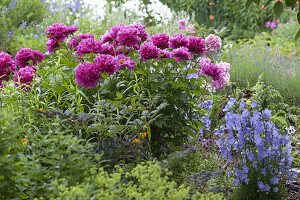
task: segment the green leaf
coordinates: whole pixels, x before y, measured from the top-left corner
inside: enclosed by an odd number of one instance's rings
[[[247,0],[246,5],[247,10],[250,6],[252,4],[253,0]]]
[[[296,0],[285,0],[285,5],[288,7],[292,7],[296,4]]]
[[[260,4],[260,0],[251,0],[258,5]]]
[[[297,14],[298,25],[299,23],[300,25],[300,9]],[[299,5],[299,7],[300,7],[300,6]]]
[[[274,13],[276,18],[280,18],[281,14],[283,11],[283,6],[282,2],[278,1],[277,1],[274,6]]]
[[[266,7],[274,0],[268,0],[264,5],[264,7]]]
[[[297,41],[299,39],[300,35],[300,29],[299,29],[295,37],[295,41]]]

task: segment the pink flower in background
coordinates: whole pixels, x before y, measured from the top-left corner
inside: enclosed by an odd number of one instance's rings
[[[4,80],[8,81],[8,76],[14,71],[16,70],[16,66],[14,60],[13,61],[12,56],[4,52],[0,52],[0,82],[2,82]]]
[[[200,70],[203,68],[208,67],[211,65],[211,59],[206,57],[202,57],[198,59],[199,66],[201,67]],[[201,71],[200,73],[202,73]]]
[[[147,60],[159,58],[159,51],[161,50],[152,43],[143,43],[140,48],[139,52],[140,54],[140,58],[143,60]]]
[[[114,74],[118,69],[119,64],[118,60],[114,57],[110,55],[98,55],[94,60],[94,61],[100,72],[105,72],[109,74]]]
[[[169,48],[173,48],[174,49],[182,47],[186,47],[188,43],[188,41],[187,37],[182,34],[177,34],[173,37],[170,37],[169,40]]]
[[[221,68],[224,73],[229,73],[231,68],[231,65],[229,63],[225,62],[221,62],[216,65],[220,68]]]
[[[193,26],[192,24],[187,27],[187,32],[191,34],[196,34],[196,30],[194,24]]]
[[[220,37],[213,34],[211,34],[205,38],[205,42],[208,52],[212,52],[215,53],[221,49],[222,41]]]
[[[20,82],[21,85],[27,85],[29,86],[33,80],[36,74],[36,72],[35,68],[34,68],[30,66],[27,66],[20,69],[20,70],[15,73],[13,78],[16,85],[18,86]]]
[[[136,66],[136,62],[129,57],[124,56],[126,55],[121,54],[117,56],[117,58],[119,65],[118,69],[128,68],[130,70],[134,70]]]
[[[188,48],[184,47],[179,47],[181,48],[174,49],[171,54],[172,59],[173,58],[175,58],[176,61],[179,62],[187,60],[191,60],[193,56],[192,55],[189,51]]]
[[[265,27],[270,28],[273,30],[277,28],[277,27],[280,22],[278,19],[274,19],[276,20],[268,21],[265,23]]]
[[[207,52],[205,44],[205,40],[200,37],[196,36],[188,36],[187,38],[188,42],[186,46],[189,50],[191,52],[197,54],[205,54]]]
[[[78,85],[85,88],[95,88],[97,85],[100,79],[100,73],[99,68],[94,64],[89,62],[85,62],[78,65],[75,70],[75,80]]]
[[[169,44],[168,46],[169,37],[168,35],[161,33],[157,34],[155,34],[150,37],[150,41],[156,46],[161,49],[165,49],[168,48]]]
[[[45,58],[44,54],[42,52],[35,50],[33,50],[29,48],[22,48],[22,49],[18,51],[15,57],[17,66],[20,68],[22,68],[28,66],[36,65],[40,62],[42,62]]]
[[[178,21],[178,27],[181,31],[182,30],[186,29],[187,24],[187,20],[186,19],[182,19]]]

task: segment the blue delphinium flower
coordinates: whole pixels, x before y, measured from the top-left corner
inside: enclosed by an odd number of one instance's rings
[[[249,109],[242,99],[236,107],[237,102],[234,98],[230,98],[223,110],[225,113],[225,124],[214,130],[214,134],[217,136],[216,143],[219,148],[220,153],[222,157],[226,158],[227,163],[237,163],[234,169],[235,185],[248,184],[249,180],[248,172],[252,171],[256,172],[258,177],[271,177],[268,179],[256,183],[260,191],[267,192],[271,191],[271,186],[273,192],[278,192],[279,175],[288,172],[292,164],[291,148],[292,148],[289,134],[282,134],[276,127],[274,123],[270,120],[272,115],[270,110],[266,109],[262,111],[254,110],[255,107],[258,107],[258,103],[253,100]]]

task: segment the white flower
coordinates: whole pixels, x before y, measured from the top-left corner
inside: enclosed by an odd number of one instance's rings
[[[287,133],[291,135],[295,133],[296,131],[296,129],[292,126],[288,126],[290,127],[286,128]]]

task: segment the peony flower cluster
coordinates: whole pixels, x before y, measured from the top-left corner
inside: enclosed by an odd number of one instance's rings
[[[77,31],[77,27],[73,26],[66,26],[65,24],[61,23],[56,23],[48,27],[47,28],[45,31],[46,37],[47,35],[48,40],[46,44],[47,49],[50,53],[55,51],[59,46],[59,43],[64,42],[67,37],[71,34],[75,33]]]
[[[279,20],[278,19],[274,19],[276,20],[268,21],[266,22],[265,25],[266,28],[271,28],[272,30],[276,29],[279,23]]]
[[[14,81],[16,85],[17,86],[21,84],[23,89],[26,84],[26,86],[30,86],[32,81],[36,75],[36,65],[44,60],[45,58],[43,53],[39,51],[28,48],[22,48],[22,49],[18,51],[14,59],[13,60],[12,56],[4,52],[0,52],[0,88],[4,87],[3,86],[3,81],[8,81],[11,74],[14,73],[13,78]]]
[[[187,36],[183,34],[177,34],[170,36],[163,33],[158,33],[149,37],[144,25],[136,24],[124,25],[120,24],[112,27],[97,41],[93,35],[88,33],[84,34],[80,34],[71,38],[68,43],[69,49],[74,50],[82,62],[76,69],[76,81],[81,87],[91,88],[96,86],[101,77],[101,73],[107,73],[112,75],[122,69],[126,68],[132,70],[137,66],[136,62],[127,55],[134,55],[138,53],[140,61],[154,60],[159,61],[163,59],[173,59],[177,62],[188,62],[192,63],[200,57],[208,55],[210,56],[220,50],[221,46],[221,39],[217,36],[212,34],[204,39],[198,36]],[[200,64],[199,74],[208,76],[212,78],[212,87],[223,90],[229,81],[229,74],[230,64],[221,62],[217,64],[212,63],[209,59],[206,64]],[[60,41],[64,41],[68,35],[73,33],[78,29],[75,27],[68,27],[60,23],[57,23],[47,28],[46,32],[50,40]],[[187,20],[178,21],[182,28],[187,29]],[[99,76],[92,76],[93,78],[89,79],[87,74],[90,70],[93,75],[96,71]],[[189,78],[197,78],[198,74],[195,74]],[[83,57],[87,54],[91,54],[89,57]],[[86,60],[93,58],[93,62]]]

